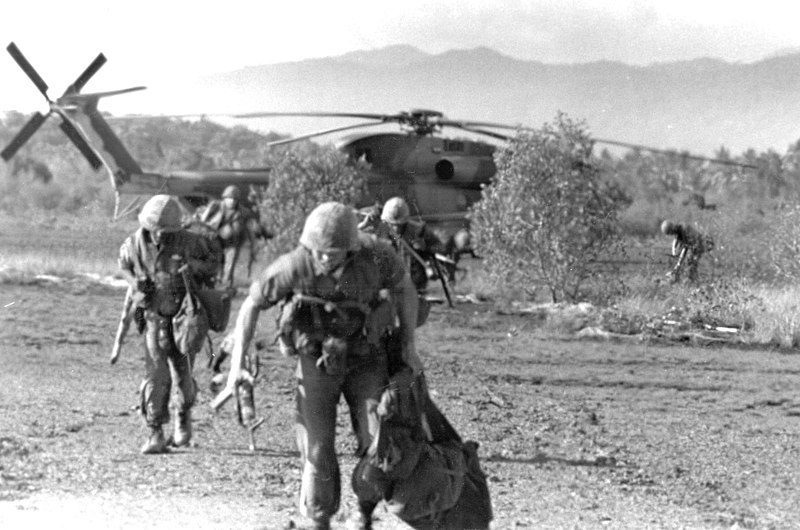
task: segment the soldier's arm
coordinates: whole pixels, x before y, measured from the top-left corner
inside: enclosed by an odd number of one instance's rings
[[[409,275],[406,271],[401,282],[392,289],[392,299],[395,304],[396,312],[399,318],[403,360],[412,370],[415,375],[423,372],[423,365],[416,350],[415,335],[418,307],[417,293]]]
[[[227,383],[227,388],[232,389],[236,386],[242,377],[242,370],[244,366],[244,359],[254,335],[257,322],[260,313],[260,309],[256,304],[252,297],[248,295],[243,302],[238,313],[233,334],[234,344],[231,354],[231,360]]]
[[[439,237],[432,231],[426,227],[424,235],[426,246],[427,252],[432,256],[437,253],[443,254],[445,249],[445,245]]]
[[[132,255],[133,250],[130,238],[129,238],[121,245],[118,258],[118,267],[123,278],[129,285],[131,289],[136,290],[137,288],[137,280],[133,261],[134,257]]]

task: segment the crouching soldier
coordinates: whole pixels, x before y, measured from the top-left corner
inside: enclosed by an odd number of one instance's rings
[[[306,219],[298,246],[266,267],[252,284],[237,317],[231,363],[226,390],[232,390],[242,377],[242,366],[253,336],[260,311],[281,303],[279,330],[283,353],[297,356],[296,426],[298,447],[303,461],[300,512],[310,518],[317,529],[327,529],[340,504],[341,480],[335,449],[337,405],[342,394],[349,406],[352,427],[358,441],[357,455],[364,455],[379,426],[375,410],[388,381],[387,353],[382,344],[384,333],[399,324],[401,357],[414,373],[421,373],[422,365],[416,351],[414,332],[417,309],[416,291],[398,256],[386,242],[358,231],[354,209],[337,202],[327,202],[316,207]],[[362,518],[368,528],[373,504],[368,504]]]
[[[210,250],[206,239],[183,229],[181,209],[175,199],[168,195],[156,195],[145,204],[139,215],[140,228],[125,240],[120,250],[119,266],[129,285],[139,314],[144,334],[145,358],[145,376],[140,389],[141,410],[151,434],[141,449],[142,454],[166,453],[168,445],[161,426],[169,421],[169,400],[172,381],[170,365],[175,372],[177,391],[173,445],[180,446],[188,444],[191,437],[191,408],[195,402],[196,386],[192,373],[195,351],[181,351],[176,344],[173,322],[184,304],[188,286],[210,284],[217,273],[218,263]]]
[[[673,284],[678,282],[682,273],[686,271],[688,280],[693,283],[698,280],[698,271],[699,261],[703,254],[712,250],[714,245],[712,238],[690,226],[665,220],[660,227],[663,234],[673,236],[671,251],[672,256],[678,258],[672,269],[667,275]]]

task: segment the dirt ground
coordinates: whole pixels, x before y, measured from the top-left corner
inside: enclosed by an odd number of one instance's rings
[[[420,348],[435,401],[465,438],[476,440],[492,496],[496,528],[800,528],[800,355],[777,351],[547,337],[530,317],[499,315],[488,306],[463,303],[452,310],[438,305],[420,332]],[[306,526],[296,507],[301,470],[293,432],[293,362],[269,350],[262,352],[262,373],[257,386],[257,409],[267,420],[257,434],[258,450],[249,452],[245,432],[237,425],[231,405],[215,416],[210,410],[209,371],[202,356],[195,369],[201,392],[195,415],[195,446],[160,456],[141,456],[138,451],[146,432],[135,408],[143,364],[138,337],[131,337],[117,366],[107,363],[123,291],[83,281],[0,286],[0,528],[238,528],[288,529]],[[343,405],[339,420],[338,453],[345,477],[352,471],[354,445]],[[356,505],[348,482],[334,528],[344,528]],[[376,529],[407,528],[379,506]]]

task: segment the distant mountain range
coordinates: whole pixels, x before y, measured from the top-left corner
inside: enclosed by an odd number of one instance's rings
[[[253,66],[230,72],[204,77],[192,88],[233,111],[309,111],[393,113],[414,108],[436,109],[453,118],[538,126],[553,119],[560,109],[574,119],[585,119],[594,136],[660,147],[686,149],[709,155],[723,145],[737,155],[747,149],[784,151],[800,138],[800,50],[786,50],[754,63],[732,63],[710,58],[637,66],[610,61],[577,64],[548,64],[514,59],[484,47],[429,55],[411,46],[398,45],[372,51],[351,52],[340,56],[269,65]],[[295,134],[349,123],[345,121],[329,119],[265,121],[262,126]]]

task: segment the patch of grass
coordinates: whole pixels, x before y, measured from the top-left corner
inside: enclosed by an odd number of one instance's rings
[[[135,223],[112,223],[111,219],[100,213],[80,216],[74,215],[48,216],[34,213],[24,218],[6,215],[0,216],[0,246],[3,250],[0,256],[0,283],[20,282],[38,275],[49,275],[68,277],[87,272],[103,275],[112,275],[117,272],[117,257],[119,248],[125,237],[135,229]]]

